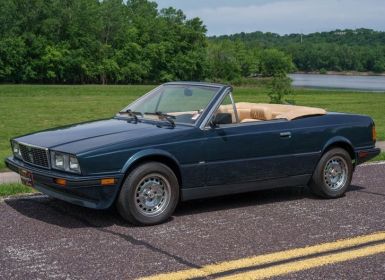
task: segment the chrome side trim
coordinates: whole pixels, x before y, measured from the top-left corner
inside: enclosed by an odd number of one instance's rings
[[[26,142],[14,141],[17,143],[22,144],[22,145],[31,147],[41,149],[48,151],[49,150],[48,148],[35,145],[24,143]]]
[[[214,87],[220,89],[227,85],[223,84],[211,83],[203,82],[166,82],[168,83],[164,83],[164,85],[178,85],[195,86],[212,87]]]
[[[229,95],[232,103],[235,116],[236,120],[237,125],[240,121],[239,117],[235,103],[232,93],[231,91],[229,94]]]

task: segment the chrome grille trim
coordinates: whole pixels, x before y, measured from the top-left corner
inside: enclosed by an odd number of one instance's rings
[[[47,148],[45,148],[20,142],[18,142],[23,161],[29,164],[39,167],[47,169],[50,169],[50,161],[49,152]]]

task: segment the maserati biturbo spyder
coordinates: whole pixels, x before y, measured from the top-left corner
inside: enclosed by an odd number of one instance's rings
[[[355,167],[379,154],[380,150],[375,147],[376,135],[374,121],[369,116],[328,112],[323,109],[299,106],[257,103],[235,102],[230,85],[182,82],[173,82],[159,86],[123,109],[110,119],[71,125],[18,137],[11,140],[13,155],[6,159],[6,166],[21,175],[22,182],[49,196],[89,208],[106,209],[115,204],[122,217],[132,223],[142,225],[152,225],[166,221],[172,214],[178,202],[188,200],[288,186],[307,186],[317,195],[327,198],[341,197],[349,186]]]

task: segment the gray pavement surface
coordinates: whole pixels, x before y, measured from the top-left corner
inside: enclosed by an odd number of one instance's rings
[[[0,279],[128,279],[182,269],[198,267],[208,264],[301,247],[377,232],[385,230],[385,164],[374,164],[357,167],[351,187],[345,196],[339,199],[325,200],[313,196],[304,188],[288,188],[181,203],[170,221],[161,225],[149,227],[135,227],[124,222],[114,210],[98,211],[75,206],[40,195],[14,199],[7,199],[0,204]],[[365,258],[302,271],[282,276],[277,279],[385,279],[385,253]]]

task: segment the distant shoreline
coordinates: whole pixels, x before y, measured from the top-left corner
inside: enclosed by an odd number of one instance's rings
[[[320,88],[339,89],[346,89],[353,90],[368,91],[385,92],[385,75],[373,75],[369,72],[364,73],[362,72],[358,75],[353,72],[348,72],[340,73],[342,72],[332,73],[329,72],[328,74],[306,73],[288,74],[292,81],[292,85],[295,87]]]
[[[339,72],[337,71],[328,71],[325,73],[321,73],[318,71],[304,72],[306,71],[297,71],[290,74],[299,74],[318,75],[326,75],[324,76],[330,75],[349,76],[385,76],[385,73],[366,72],[348,71]]]

